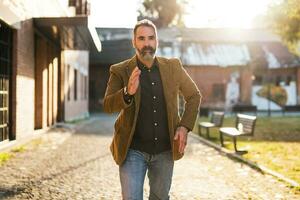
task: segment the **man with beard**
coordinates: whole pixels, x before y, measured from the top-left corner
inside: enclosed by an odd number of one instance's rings
[[[114,159],[119,166],[119,172],[122,191],[122,196],[124,200],[143,200],[143,186],[146,173],[149,179],[150,191],[149,200],[164,200],[169,199],[169,192],[172,180],[174,161],[179,159],[183,156],[187,141],[187,134],[193,128],[199,108],[201,95],[195,84],[189,76],[178,59],[170,59],[154,56],[158,45],[157,32],[155,25],[149,20],[141,20],[134,26],[132,44],[136,50],[136,54],[133,58],[111,66],[110,71],[110,75],[104,99],[104,111],[109,112],[120,112],[115,124],[115,131],[113,140],[110,148]],[[185,109],[181,119],[178,113],[178,97],[180,91],[185,100]]]

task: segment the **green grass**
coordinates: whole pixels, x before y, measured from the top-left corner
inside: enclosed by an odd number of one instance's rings
[[[26,149],[24,145],[16,147],[11,150],[13,153],[24,152]]]
[[[5,162],[11,158],[13,156],[9,153],[5,152],[4,153],[0,153],[0,166]]]
[[[1,153],[0,151],[0,166],[2,165],[10,159],[14,157],[16,154],[26,151],[26,149],[25,145],[21,145],[19,146],[18,146],[12,149],[8,152],[3,152]]]
[[[237,144],[238,149],[246,150],[249,152],[242,156],[258,164],[263,165],[299,183],[300,183],[300,117],[258,117],[256,125],[255,132],[253,137],[239,137]],[[210,130],[211,141],[220,144],[219,137],[219,133],[217,127]],[[235,122],[235,117],[229,117],[224,119],[223,126],[234,126]],[[232,138],[225,137],[225,147],[229,149],[233,150]],[[208,121],[208,118],[200,118],[199,121]],[[195,127],[195,132],[198,133],[198,127]],[[203,137],[207,137],[204,129]],[[300,192],[300,188],[296,188],[296,192]]]
[[[7,152],[0,152],[0,166],[2,165],[10,159],[14,157],[19,153],[25,152],[27,150],[38,147],[39,145],[43,143],[42,139],[40,138],[36,138],[38,139],[34,139],[25,144],[17,146],[13,148]]]

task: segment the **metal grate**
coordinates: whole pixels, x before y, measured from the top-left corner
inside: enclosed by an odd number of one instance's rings
[[[0,142],[8,139],[9,137],[9,131],[10,129],[9,124],[9,120],[10,108],[9,110],[10,95],[9,90],[10,92],[10,85],[11,63],[11,57],[12,35],[12,30],[5,24],[1,21],[0,22]]]

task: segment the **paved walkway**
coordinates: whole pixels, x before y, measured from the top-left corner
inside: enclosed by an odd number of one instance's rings
[[[109,146],[112,135],[112,129],[115,116],[99,115],[79,124],[73,134],[69,129],[60,128],[43,135],[41,139],[37,140],[26,146],[26,151],[18,153],[0,168],[0,199],[10,200],[15,199],[37,199],[41,200],[54,199],[68,199],[73,200],[78,199],[117,200],[121,199],[118,172],[118,168],[114,163],[109,151]],[[261,174],[245,165],[234,161],[222,155],[214,149],[203,144],[195,136],[190,136],[185,157],[181,160],[176,162],[171,193],[171,199],[186,200],[201,199],[206,200],[227,199],[264,199],[268,200],[283,199],[300,199],[300,195],[296,196],[281,182],[270,176]],[[147,197],[149,189],[145,181],[145,197]]]

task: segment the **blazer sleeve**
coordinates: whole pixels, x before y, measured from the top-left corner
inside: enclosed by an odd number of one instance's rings
[[[129,104],[126,103],[123,96],[123,91],[125,84],[120,72],[118,68],[118,66],[114,65],[110,67],[110,76],[108,81],[106,90],[103,103],[103,107],[105,112],[111,113],[116,112],[120,112],[121,110],[131,106],[133,101]]]
[[[189,75],[183,67],[181,63],[178,59],[174,59],[180,74],[179,83],[179,89],[184,98],[185,102],[185,107],[184,112],[181,119],[179,123],[179,126],[183,126],[189,129],[189,130],[193,130],[194,125],[200,108],[201,98],[202,98],[201,94],[196,85]]]

